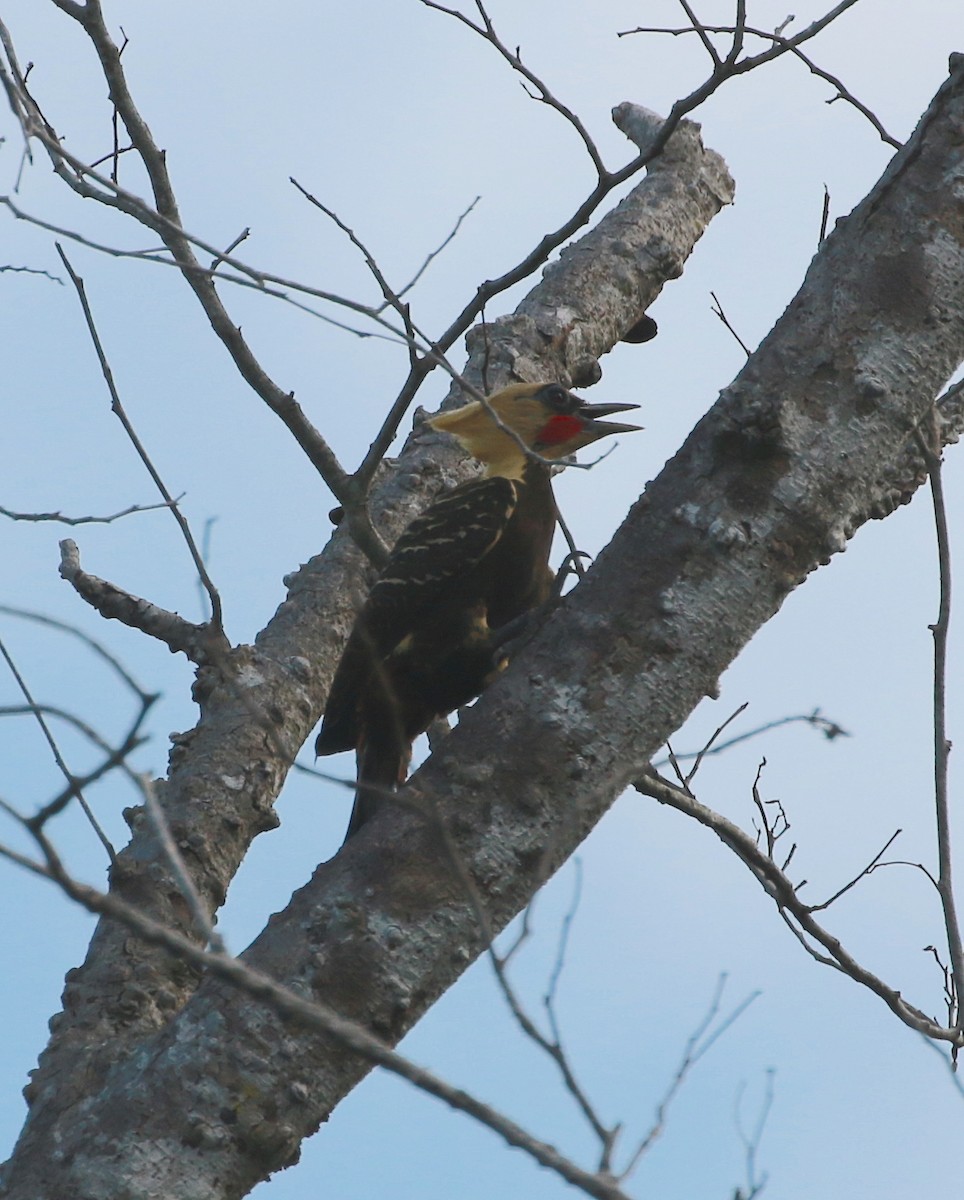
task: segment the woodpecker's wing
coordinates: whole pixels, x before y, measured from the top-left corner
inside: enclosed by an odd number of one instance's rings
[[[359,614],[334,677],[315,752],[321,756],[358,746],[358,708],[377,665],[407,636],[426,611],[489,553],[500,539],[518,501],[518,488],[515,481],[499,476],[468,482],[445,494],[411,522],[397,542],[388,561]]]

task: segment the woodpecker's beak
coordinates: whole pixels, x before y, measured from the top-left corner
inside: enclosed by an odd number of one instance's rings
[[[582,404],[578,410],[578,415],[589,419],[592,429],[598,438],[613,434],[629,432],[640,430],[644,427],[624,423],[603,421],[599,419],[616,413],[638,409],[639,405],[609,403],[611,404]]]

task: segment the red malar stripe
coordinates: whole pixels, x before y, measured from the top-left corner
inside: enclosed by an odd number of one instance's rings
[[[563,415],[559,414],[552,417],[541,430],[536,443],[549,446],[566,442],[581,432],[584,426],[584,419],[576,415]]]

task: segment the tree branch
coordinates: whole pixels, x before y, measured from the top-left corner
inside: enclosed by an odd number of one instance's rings
[[[228,645],[222,634],[218,638],[207,623],[198,625],[121,589],[115,585],[81,570],[79,548],[71,539],[60,541],[61,557],[60,574],[83,599],[107,619],[115,619],[164,643],[172,653],[182,652],[192,661],[200,665],[206,663],[213,654],[223,653]]]
[[[938,866],[937,889],[941,900],[951,962],[951,1017],[958,1030],[964,1031],[959,999],[964,982],[964,950],[953,887],[949,797],[948,792],[948,765],[951,746],[947,736],[946,701],[947,648],[951,609],[951,553],[942,477],[941,442],[936,410],[932,415],[926,435],[920,438],[930,479],[938,552],[940,595],[938,619],[931,627],[934,643],[933,702],[935,800],[938,846]]]
[[[840,99],[852,106],[872,124],[882,141],[898,150],[903,145],[900,141],[888,133],[875,113],[855,97],[838,78],[819,66],[799,48],[799,35],[795,38],[786,38],[778,32],[772,32],[748,26],[744,23],[735,26],[702,24],[695,19],[688,5],[684,5],[692,23],[691,27],[677,28],[653,27],[642,27],[617,34],[621,37],[636,33],[657,33],[678,36],[696,33],[707,48],[718,65],[723,67],[719,57],[707,35],[711,33],[730,34],[733,38],[733,46],[737,45],[738,35],[745,34],[767,41],[775,48],[780,48],[789,52],[807,67],[811,74],[831,84],[838,94],[826,103],[830,104]]]
[[[180,530],[206,592],[211,606],[210,633],[212,643],[224,639],[222,604],[219,593],[210,577],[187,521],[181,512],[177,502],[167,488],[128,417],[117,390],[111,369],[93,319],[83,280],[74,270],[61,246],[57,244],[56,249],[76,290],[107,388],[111,397],[111,408],[120,421],[128,437],[162,497],[163,503],[171,512]]]
[[[826,965],[834,967],[877,995],[904,1024],[931,1039],[960,1044],[959,1030],[942,1026],[903,998],[899,990],[892,987],[858,963],[839,941],[815,920],[810,907],[799,899],[795,887],[769,853],[761,849],[750,835],[679,788],[653,774],[640,778],[635,785],[639,792],[688,815],[714,832],[748,867],[777,905],[781,915],[811,954]],[[824,948],[826,956],[815,953],[807,938]]]

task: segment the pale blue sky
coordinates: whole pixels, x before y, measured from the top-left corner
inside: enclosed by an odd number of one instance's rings
[[[483,279],[499,273],[564,216],[592,184],[577,138],[555,115],[529,101],[503,63],[464,29],[412,0],[334,5],[236,3],[150,5],[119,0],[105,8],[131,39],[124,58],[134,93],[171,166],[187,227],[217,246],[252,228],[240,252],[249,263],[367,300],[375,295],[357,256],[287,182],[293,174],[365,237],[394,283],[404,282],[477,194],[480,204],[413,296],[421,325],[441,329]],[[636,1193],[668,1200],[728,1195],[745,1180],[733,1106],[743,1084],[748,1124],[771,1066],[777,1095],[759,1156],[774,1200],[873,1195],[878,1200],[951,1193],[964,1105],[940,1060],[868,993],[808,959],[745,869],[705,831],[635,796],[623,797],[583,850],[584,891],[559,1002],[574,1060],[605,1117],[644,1130],[722,970],[730,973],[729,999],[763,993],[696,1071],[636,1179]],[[748,826],[752,776],[765,753],[764,792],[782,799],[792,819],[798,872],[816,898],[846,882],[900,826],[896,857],[933,863],[929,733],[930,634],[938,588],[927,496],[862,530],[847,551],[800,588],[724,677],[722,698],[702,706],[675,745],[692,748],[745,700],[747,725],[820,706],[855,735],[830,745],[805,728],[784,729],[706,768],[700,798]],[[746,343],[755,345],[783,311],[815,250],[825,183],[840,217],[873,185],[891,155],[867,122],[795,62],[730,83],[698,114],[707,144],[724,154],[737,181],[737,204],[714,221],[684,274],[657,302],[658,340],[612,354],[594,399],[639,402],[646,433],[625,441],[595,473],[567,472],[557,491],[581,546],[594,551],[742,363],[742,352],[709,310],[714,290]],[[236,375],[175,272],[108,258],[73,249],[131,418],[196,529],[215,516],[211,560],[233,639],[251,640],[283,598],[282,576],[324,544],[331,498],[287,434]],[[4,355],[0,503],[7,508],[104,514],[155,497],[113,415],[71,290],[34,275],[0,273]],[[371,1076],[305,1148],[302,1164],[259,1189],[264,1200],[424,1198],[562,1197],[566,1187],[471,1123],[394,1080]],[[665,112],[707,69],[697,40],[614,36],[639,24],[681,23],[670,2],[585,4],[527,0],[490,9],[505,38],[587,122],[612,166],[628,155],[608,111],[625,98]],[[267,299],[224,292],[265,368],[296,395],[350,467],[364,450],[406,367],[400,348],[351,337]],[[481,963],[422,1022],[403,1049],[586,1162],[590,1144],[551,1072],[514,1030]],[[0,1159],[23,1122],[19,1090],[43,1045],[67,969],[81,960],[93,923],[44,885],[0,864],[5,985],[0,991]],[[861,2],[810,49],[901,138],[908,136],[964,40],[960,12],[945,0]],[[57,577],[59,525],[0,524],[6,572],[1,601],[69,619],[110,644],[148,688],[164,691],[139,765],[162,773],[168,732],[193,725],[188,665],[132,631],[100,621]],[[920,873],[896,867],[874,875],[834,908],[829,922],[859,957],[923,1008],[941,1014],[940,978],[922,947],[941,938],[938,908]],[[350,798],[294,778],[280,800],[281,830],[258,840],[231,893],[222,924],[231,948],[239,951],[340,841]],[[77,152],[92,159],[110,149],[106,91],[79,30],[48,2],[9,0],[0,7],[48,116]],[[73,531],[88,569],[194,619],[199,603],[192,567],[172,520],[161,512]],[[122,728],[128,709],[111,676],[63,638],[1,617],[3,634],[39,697],[89,712],[107,731]],[[129,248],[151,245],[144,233],[67,195],[40,157],[24,177],[17,203],[41,216]],[[56,787],[56,772],[27,722],[0,722],[0,795],[28,810]],[[519,968],[527,993],[539,1003],[572,882],[572,865],[550,886],[537,914],[538,938]],[[62,272],[49,237],[1,213],[2,262]],[[97,844],[70,814],[56,828],[72,866],[93,883],[104,881]],[[93,793],[98,813],[119,842],[130,792],[114,782]],[[0,121],[0,193],[12,189],[21,156],[17,130],[6,114]],[[952,448],[946,472],[952,527],[962,511],[961,471]],[[750,22],[771,30],[787,16],[785,4],[752,4]],[[699,5],[705,20],[730,20],[729,5]],[[446,390],[439,376],[419,399],[431,408]],[[65,733],[71,764],[80,770],[87,752]],[[961,695],[952,696],[951,737],[962,721]],[[15,702],[12,683],[1,682],[0,704]],[[822,11],[808,3],[792,30]],[[962,676],[959,638],[950,679]],[[506,312],[527,287],[498,302]]]

